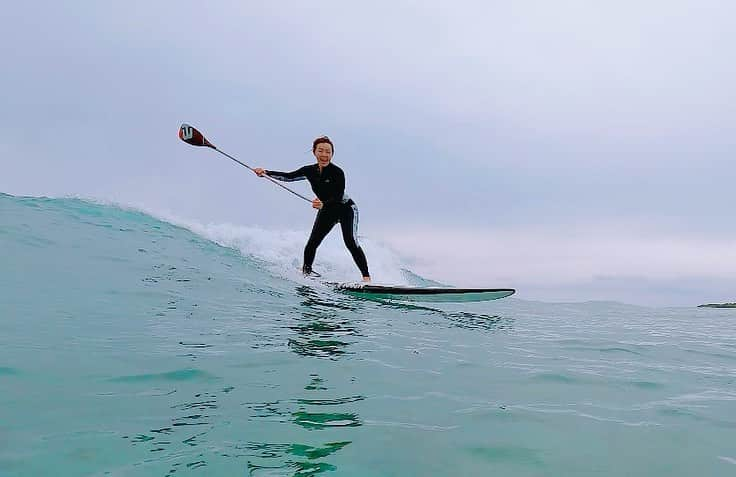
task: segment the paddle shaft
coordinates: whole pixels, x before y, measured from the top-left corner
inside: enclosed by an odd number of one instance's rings
[[[266,174],[262,176],[263,177],[269,180],[278,186],[299,197],[310,203],[313,201],[306,197],[294,191],[280,183]],[[250,170],[255,172],[254,169],[232,156],[217,148],[218,147],[210,146],[214,149],[225,156],[243,166]]]

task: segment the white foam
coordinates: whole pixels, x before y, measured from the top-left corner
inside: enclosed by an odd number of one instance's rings
[[[239,225],[227,223],[217,224],[204,224],[168,213],[145,211],[150,215],[167,222],[188,229],[194,233],[223,246],[236,249],[245,256],[254,258],[266,264],[270,272],[282,278],[300,281],[304,280],[299,272],[303,259],[303,250],[309,235],[310,230],[276,230],[253,226]],[[314,270],[320,273],[325,281],[343,282],[360,280],[361,275],[349,252],[343,243],[339,226],[336,226],[319,247],[313,266]],[[407,268],[400,256],[387,246],[364,236],[358,236],[368,262],[374,283],[393,284],[408,284],[407,279],[402,270]]]
[[[157,219],[186,229],[204,238],[220,245],[238,250],[244,256],[253,258],[267,265],[268,271],[279,277],[294,281],[313,284],[314,282],[303,277],[300,272],[303,259],[303,250],[311,230],[267,229],[262,227],[224,223],[217,224],[211,223],[206,224],[192,219],[185,218],[171,211],[158,208],[154,209],[145,204],[125,202],[78,195],[66,195],[65,198],[73,198],[101,205],[142,212]],[[359,234],[359,242],[366,255],[372,279],[375,284],[409,285],[414,284],[411,276],[404,271],[409,270],[407,262],[391,247],[380,241]],[[346,282],[360,282],[361,275],[349,252],[342,242],[341,232],[338,224],[330,233],[320,246],[317,252],[313,268],[322,275],[323,281]]]

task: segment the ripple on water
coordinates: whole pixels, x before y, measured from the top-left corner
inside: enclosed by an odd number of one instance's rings
[[[536,449],[517,446],[492,446],[488,447],[471,447],[466,450],[473,456],[487,461],[491,463],[501,463],[540,466],[544,463],[541,455],[541,451]]]
[[[666,386],[662,383],[650,381],[630,381],[629,384],[637,388],[647,390],[654,390],[663,388]]]
[[[351,403],[361,401],[366,397],[357,395],[342,398],[328,399],[297,399],[296,402],[300,404],[307,405],[337,405]]]
[[[543,373],[538,373],[532,376],[531,380],[542,382],[560,383],[563,384],[580,384],[584,383],[584,380],[565,374],[548,372],[541,372]]]
[[[251,476],[266,475],[312,476],[337,469],[334,465],[324,462],[311,462],[332,455],[351,443],[351,441],[341,441],[339,442],[328,442],[319,447],[302,444],[276,444],[261,442],[249,442],[245,446],[237,445],[238,449],[245,450],[245,456],[255,459],[265,460],[269,463],[274,462],[270,465],[256,463],[251,460],[248,461],[248,471]]]
[[[292,421],[296,424],[304,428],[312,430],[319,430],[334,427],[356,427],[363,424],[355,413],[317,413],[302,411],[292,412]]]
[[[301,444],[278,444],[270,443],[250,442],[244,445],[250,456],[264,458],[274,458],[283,456],[287,454],[300,457],[305,457],[309,459],[318,459],[326,457],[335,453],[351,443],[351,441],[334,442],[326,443],[319,447]]]
[[[322,462],[301,462],[287,461],[284,465],[274,466],[265,466],[259,465],[249,462],[247,466],[251,477],[268,476],[268,477],[279,476],[307,477],[336,470],[336,467],[330,464]]]
[[[109,381],[116,382],[128,383],[147,382],[154,382],[161,381],[165,382],[172,381],[206,381],[218,379],[216,376],[208,372],[192,368],[183,369],[160,373],[155,373],[123,376],[112,378]]]

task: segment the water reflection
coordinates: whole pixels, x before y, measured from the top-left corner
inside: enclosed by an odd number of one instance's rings
[[[336,359],[348,352],[349,341],[344,340],[345,337],[360,336],[360,334],[353,324],[344,315],[357,309],[348,300],[342,301],[336,300],[331,296],[324,295],[312,288],[305,286],[296,287],[296,293],[301,297],[300,312],[295,324],[287,327],[296,333],[296,337],[289,339],[288,345],[297,355]]]
[[[329,390],[324,380],[315,374],[311,374],[309,381],[304,388],[310,396],[277,403],[254,403],[249,405],[252,411],[251,418],[279,419],[281,422],[288,415],[287,421],[304,429],[317,432],[317,439],[321,430],[362,426],[362,422],[354,409],[346,408],[364,400],[364,396],[357,395],[341,397],[322,398],[323,392]],[[290,475],[294,477],[314,476],[325,472],[337,470],[336,466],[323,460],[341,450],[353,441],[342,440],[317,444],[289,443],[249,442],[243,446],[237,446],[248,458],[247,468],[250,476],[271,475]],[[268,410],[272,416],[264,416],[263,410]]]
[[[335,300],[335,294],[331,293],[328,295],[321,292],[314,288],[306,286],[299,286],[296,288],[296,292],[303,300],[300,305],[315,309],[319,309],[323,308],[350,311],[357,311],[358,308],[355,301],[346,296],[344,300]],[[338,295],[337,296],[342,297],[342,295]]]
[[[336,467],[329,464],[323,463],[299,462],[292,462],[286,467],[294,470],[293,477],[310,477],[325,472],[336,470]],[[254,477],[257,476],[269,476],[274,475],[270,470],[283,470],[284,466],[271,467],[255,465],[250,462],[248,462],[249,475]]]
[[[319,430],[334,427],[356,427],[362,425],[357,415],[353,413],[318,413],[302,411],[297,411],[292,414],[294,423],[306,429],[313,430]]]
[[[293,460],[289,457],[283,465],[275,466],[258,465],[249,460],[248,469],[251,476],[264,475],[270,470],[280,470],[289,469],[294,477],[304,477],[311,476],[328,471],[336,470],[335,466],[325,462],[312,462],[335,453],[351,443],[348,441],[327,443],[319,447],[299,444],[283,444],[249,443],[246,448],[251,456],[263,459],[272,459],[287,456],[293,456],[299,459],[306,458],[307,461]]]
[[[212,414],[218,410],[217,400],[219,396],[214,393],[198,393],[189,401],[170,406],[181,415],[172,417],[169,426],[151,429],[148,433],[122,437],[129,440],[133,446],[148,446],[151,453],[160,453],[166,451],[171,451],[171,447],[183,444],[190,447],[196,447],[206,443],[206,437],[215,426],[212,420],[220,417]],[[172,463],[167,475],[172,477],[180,468],[194,469],[207,466],[206,460],[202,459],[202,454],[185,456],[195,460],[188,462],[181,460]],[[226,387],[220,391],[227,394],[232,391],[233,387]],[[161,395],[166,397],[177,391]]]
[[[310,377],[312,378],[310,383],[303,389],[308,390],[328,390],[324,385],[324,380],[318,376],[320,375],[315,374],[311,374]]]
[[[274,458],[283,455],[288,454],[300,457],[305,457],[309,459],[317,459],[326,457],[338,451],[351,442],[336,442],[334,443],[327,443],[320,447],[315,447],[307,445],[295,444],[278,444],[256,443],[248,443],[245,447],[253,457],[266,458]]]
[[[239,459],[252,475],[271,474],[301,476],[312,476],[336,469],[335,465],[324,461],[349,444],[351,440],[341,439],[318,440],[322,430],[331,430],[338,432],[363,425],[354,407],[365,398],[359,395],[330,395],[329,385],[317,374],[308,375],[301,395],[273,395],[258,402],[245,402],[241,404],[248,414],[241,424],[237,435],[250,435],[250,441],[235,440],[212,447],[213,431],[222,426],[224,416],[220,407],[221,399],[236,388],[228,386],[174,399],[169,408],[172,415],[146,432],[124,436],[133,446],[144,449],[158,457],[146,462],[159,462],[168,467],[168,475],[212,465],[212,459]],[[288,343],[289,349],[301,356],[336,359],[348,354],[351,343],[360,334],[355,323],[361,322],[354,312],[361,305],[325,292],[306,287],[299,287],[296,291],[299,301],[294,313],[290,314],[288,328],[293,334]],[[120,379],[113,382],[169,384],[173,382],[202,380],[210,385],[216,380],[201,370],[188,370]],[[286,426],[312,436],[308,442],[257,442],[252,438],[261,434],[258,429],[264,425]],[[212,348],[211,344],[197,340],[178,341],[178,346],[193,358]],[[180,395],[181,391],[174,388],[165,396]],[[224,420],[229,424],[237,421],[229,414]],[[294,431],[285,429],[280,435],[293,435]]]
[[[247,441],[226,442],[213,452],[211,432],[221,425],[222,415],[218,414],[218,399],[222,397],[219,392],[195,394],[191,399],[169,407],[180,414],[171,418],[168,426],[150,429],[147,433],[124,437],[134,446],[145,446],[149,452],[158,454],[160,459],[169,460],[167,476],[173,476],[183,470],[197,469],[213,464],[212,459],[237,459],[241,461],[251,476],[272,475],[287,475],[295,477],[307,477],[338,469],[335,464],[324,461],[350,444],[352,440],[333,440],[319,442],[320,431],[363,426],[363,422],[354,408],[356,404],[366,399],[363,395],[329,396],[330,389],[325,380],[316,374],[310,374],[303,388],[304,395],[283,400],[242,403],[248,410],[247,422],[240,423],[241,431],[251,435],[254,429],[257,435],[260,424],[270,423],[280,426],[294,426],[315,434],[316,442],[294,442],[290,443]],[[226,394],[232,392],[234,388],[229,386],[221,389],[221,393]],[[180,451],[182,446],[193,448],[192,453]],[[282,434],[294,434],[284,428]]]

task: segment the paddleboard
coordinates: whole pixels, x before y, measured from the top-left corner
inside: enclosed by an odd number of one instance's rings
[[[507,297],[515,293],[515,289],[481,288],[426,287],[393,285],[378,285],[367,283],[342,283],[335,286],[336,290],[358,297],[371,299],[424,302],[474,302],[494,300]]]

